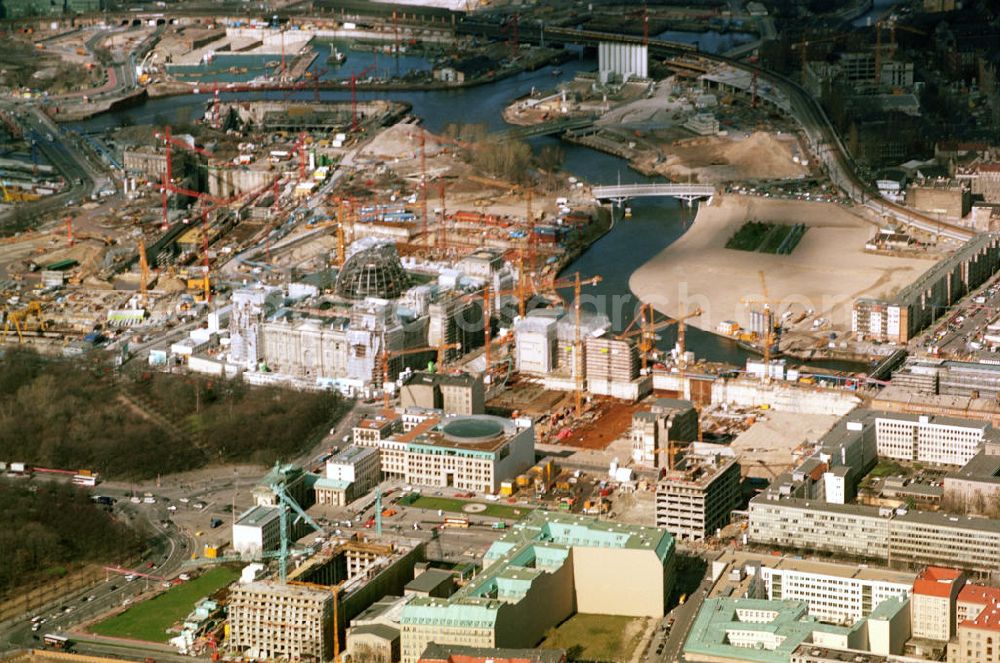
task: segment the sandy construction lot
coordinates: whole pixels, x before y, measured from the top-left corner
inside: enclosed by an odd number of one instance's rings
[[[691,228],[679,239],[631,275],[630,290],[668,316],[700,306],[704,315],[688,322],[702,329],[715,332],[720,321],[732,320],[749,329],[748,307],[740,300],[764,298],[758,271],[765,271],[769,299],[777,312],[814,309],[816,316],[828,319],[833,330],[850,331],[852,301],[859,297],[888,297],[934,264],[932,260],[886,257],[865,253],[864,245],[876,228],[839,205],[795,200],[780,200],[734,196],[717,196],[710,205],[702,205]],[[790,224],[803,222],[808,228],[797,248],[788,256],[725,249],[726,241],[749,219]]]
[[[750,428],[739,435],[729,446],[739,455],[743,475],[773,480],[775,476],[787,471],[800,462],[805,455],[805,450],[809,449],[834,426],[839,417],[834,415],[823,415],[770,411],[758,419]],[[803,453],[795,454],[799,449]]]
[[[637,159],[637,166],[644,171],[649,168],[673,181],[690,181],[712,183],[741,181],[803,178],[810,174],[809,168],[793,161],[793,157],[803,155],[796,136],[789,134],[778,135],[767,132],[758,131],[748,135],[716,136],[700,136],[661,143],[658,149],[666,158],[654,163],[657,154],[650,153]]]

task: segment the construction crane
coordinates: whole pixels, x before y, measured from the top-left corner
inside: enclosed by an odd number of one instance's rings
[[[667,318],[659,321],[655,320],[656,311],[651,304],[643,304],[633,320],[625,330],[615,337],[621,340],[639,337],[637,345],[640,355],[642,370],[646,370],[649,355],[656,349],[656,343],[659,339],[657,332],[674,324],[678,324],[678,338],[677,342],[678,358],[678,366],[681,367],[685,353],[685,321],[692,318],[701,316],[703,312],[700,306],[691,312],[676,318]]]
[[[161,193],[162,215],[161,229],[165,230],[169,227],[168,214],[168,197],[169,193],[181,194],[221,205],[230,204],[236,198],[222,199],[202,193],[175,186],[173,182],[172,157],[172,147],[180,147],[210,158],[215,156],[211,152],[177,139],[171,135],[171,128],[168,124],[164,129],[164,133],[155,133],[156,138],[164,141],[165,149],[165,167],[161,182]]]
[[[482,297],[483,328],[484,334],[484,378],[486,382],[490,381],[492,366],[492,315],[494,302],[504,296],[517,296],[519,301],[519,309],[523,309],[526,295],[523,282],[519,282],[518,287],[508,290],[494,291],[490,285],[486,284],[482,291],[463,297],[463,301],[469,301]]]
[[[375,65],[370,65],[364,68],[360,73],[352,73],[349,80],[351,96],[352,122],[352,132],[357,133],[359,130],[359,126],[357,114],[356,85],[358,79],[363,77],[368,73],[375,70]]]
[[[297,138],[293,148],[297,155],[298,167],[298,181],[303,182],[306,178],[306,166],[308,162],[308,156],[306,150],[306,144],[310,137],[305,131],[302,131]]]
[[[791,48],[799,51],[802,81],[805,82],[806,77],[809,46],[816,44],[835,42],[843,38],[850,36],[848,33],[840,33],[816,38],[804,38],[800,41],[792,45]]]
[[[765,272],[761,269],[758,273],[762,290],[762,298],[750,297],[741,298],[741,303],[748,307],[762,306],[762,320],[763,333],[758,335],[763,347],[763,355],[764,369],[763,382],[766,384],[770,382],[770,363],[773,345],[776,341],[774,331],[775,327],[774,323],[773,310],[766,283]]]
[[[46,331],[46,323],[44,319],[41,302],[37,300],[31,300],[25,308],[7,312],[2,338],[0,338],[0,342],[5,342],[12,327],[16,331],[19,343],[23,343],[24,339],[23,333],[27,330],[27,323],[30,318],[34,317],[37,321],[39,330],[43,332]]]
[[[426,132],[421,126],[420,135],[420,166],[421,170],[420,187],[420,202],[422,229],[422,234],[425,243],[429,246],[433,243],[429,235],[428,228],[428,186],[426,156]]]
[[[385,408],[390,407],[390,402],[389,393],[387,387],[389,383],[389,360],[394,357],[406,356],[420,353],[437,352],[437,367],[439,368],[444,365],[446,358],[446,352],[449,350],[461,350],[461,343],[445,343],[435,347],[428,346],[424,347],[395,350],[388,350],[385,346],[385,340],[383,337],[383,351],[381,355],[383,403]]]
[[[574,368],[573,372],[575,383],[575,410],[577,418],[582,415],[583,387],[584,380],[583,343],[581,333],[582,317],[581,296],[582,286],[594,286],[600,283],[604,278],[599,275],[594,275],[585,279],[581,278],[580,273],[576,272],[571,279],[553,279],[544,285],[544,290],[552,292],[560,301],[564,301],[557,291],[560,288],[573,287],[574,297],[575,333],[574,344]]]
[[[288,559],[294,552],[315,552],[311,549],[293,549],[291,543],[291,532],[288,512],[293,511],[296,516],[295,521],[302,520],[318,533],[325,534],[325,530],[310,517],[286,491],[284,485],[278,481],[268,485],[278,499],[279,529],[280,544],[277,551],[257,551],[254,555],[254,559],[277,559],[279,563],[279,581],[283,584],[287,583]],[[195,566],[205,564],[218,564],[247,561],[243,555],[228,555],[212,558],[192,559],[186,562],[184,566]],[[276,462],[275,467],[279,468],[280,464]]]
[[[149,277],[150,272],[148,262],[148,258],[144,242],[140,236],[137,243],[137,247],[140,271],[140,285],[139,283],[141,301],[145,307],[147,301]]]
[[[890,48],[886,58],[891,60],[895,54],[897,44],[896,41],[896,30],[898,29],[920,35],[927,36],[924,31],[904,25],[898,25],[894,17],[891,17],[885,20],[880,19],[875,22],[876,36],[876,43],[874,55],[875,84],[877,88],[881,83],[881,74],[883,53],[882,44],[882,32],[885,27],[889,28],[890,34]]]

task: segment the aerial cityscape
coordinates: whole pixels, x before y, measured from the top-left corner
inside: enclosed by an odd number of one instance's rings
[[[0,663],[182,663],[189,660],[342,663],[1000,663],[1000,4],[992,0],[444,0],[0,0],[0,512]]]

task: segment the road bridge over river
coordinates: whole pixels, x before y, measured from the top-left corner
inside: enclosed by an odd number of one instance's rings
[[[594,186],[592,192],[595,198],[614,201],[620,203],[632,198],[643,197],[672,197],[685,200],[690,202],[696,199],[711,197],[716,192],[713,184],[650,183],[648,184],[626,184]]]

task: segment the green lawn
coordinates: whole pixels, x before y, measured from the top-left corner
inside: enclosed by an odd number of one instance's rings
[[[91,630],[96,634],[114,637],[120,637],[155,642],[167,642],[170,637],[165,630],[189,614],[198,600],[208,596],[237,579],[241,573],[237,570],[227,567],[215,567],[195,579],[173,587],[165,592],[147,601],[135,604],[123,612],[93,626]],[[143,582],[139,579],[134,582]]]
[[[548,632],[540,648],[567,649],[567,657],[571,660],[602,661],[629,661],[641,639],[645,618],[586,614],[577,614]]]
[[[440,510],[449,512],[460,513],[469,517],[484,516],[507,519],[519,519],[531,512],[530,508],[480,502],[474,502],[444,497],[434,497],[421,495],[409,505],[418,508],[432,510]],[[462,509],[469,504],[480,504],[486,507],[484,511],[468,512]]]
[[[880,460],[874,469],[867,475],[872,478],[876,478],[897,475],[909,476],[913,471],[912,469],[890,460]]]

